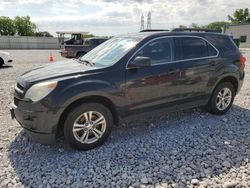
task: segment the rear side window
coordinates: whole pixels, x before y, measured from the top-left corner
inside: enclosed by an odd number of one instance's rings
[[[173,58],[173,43],[172,38],[165,38],[163,39],[158,39],[151,42],[142,48],[135,56],[136,57],[141,56],[145,57],[149,57],[151,59],[151,63],[154,64],[159,64],[171,62]]]
[[[202,40],[198,38],[182,38],[182,48],[183,58],[185,59],[198,58],[207,56],[207,48],[206,41]]]
[[[211,56],[215,56],[217,55],[217,51],[215,50],[213,46],[212,46],[206,41],[200,38],[192,37],[177,37],[179,38],[175,38],[175,44],[179,52],[175,54],[176,60],[183,60],[199,58],[207,57]]]

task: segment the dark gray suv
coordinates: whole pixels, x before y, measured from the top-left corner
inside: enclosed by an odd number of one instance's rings
[[[33,139],[45,144],[53,143],[59,132],[63,132],[65,140],[73,147],[79,149],[90,149],[100,145],[106,140],[110,133],[113,125],[117,125],[121,119],[130,115],[147,111],[190,108],[198,106],[207,106],[208,111],[215,114],[223,114],[229,110],[237,93],[242,85],[244,77],[245,58],[229,36],[205,30],[192,32],[179,29],[172,31],[143,32],[118,36],[110,39],[80,58],[49,64],[23,74],[17,81],[12,106],[11,114],[32,137]]]

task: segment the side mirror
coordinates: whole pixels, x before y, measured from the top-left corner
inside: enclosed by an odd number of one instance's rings
[[[132,61],[129,65],[129,67],[133,68],[142,67],[149,67],[151,64],[151,59],[148,57],[139,56],[135,58],[134,61]]]

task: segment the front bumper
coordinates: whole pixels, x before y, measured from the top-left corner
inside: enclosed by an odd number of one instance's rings
[[[55,143],[56,139],[56,129],[57,125],[56,121],[51,112],[34,111],[30,110],[23,110],[19,109],[12,101],[10,112],[13,120],[15,118],[18,122],[25,130],[32,139],[33,140],[42,144],[51,144]]]

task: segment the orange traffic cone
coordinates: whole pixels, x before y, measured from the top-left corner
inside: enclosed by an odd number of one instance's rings
[[[53,62],[53,58],[52,51],[50,51],[50,57],[49,58],[50,62]]]

